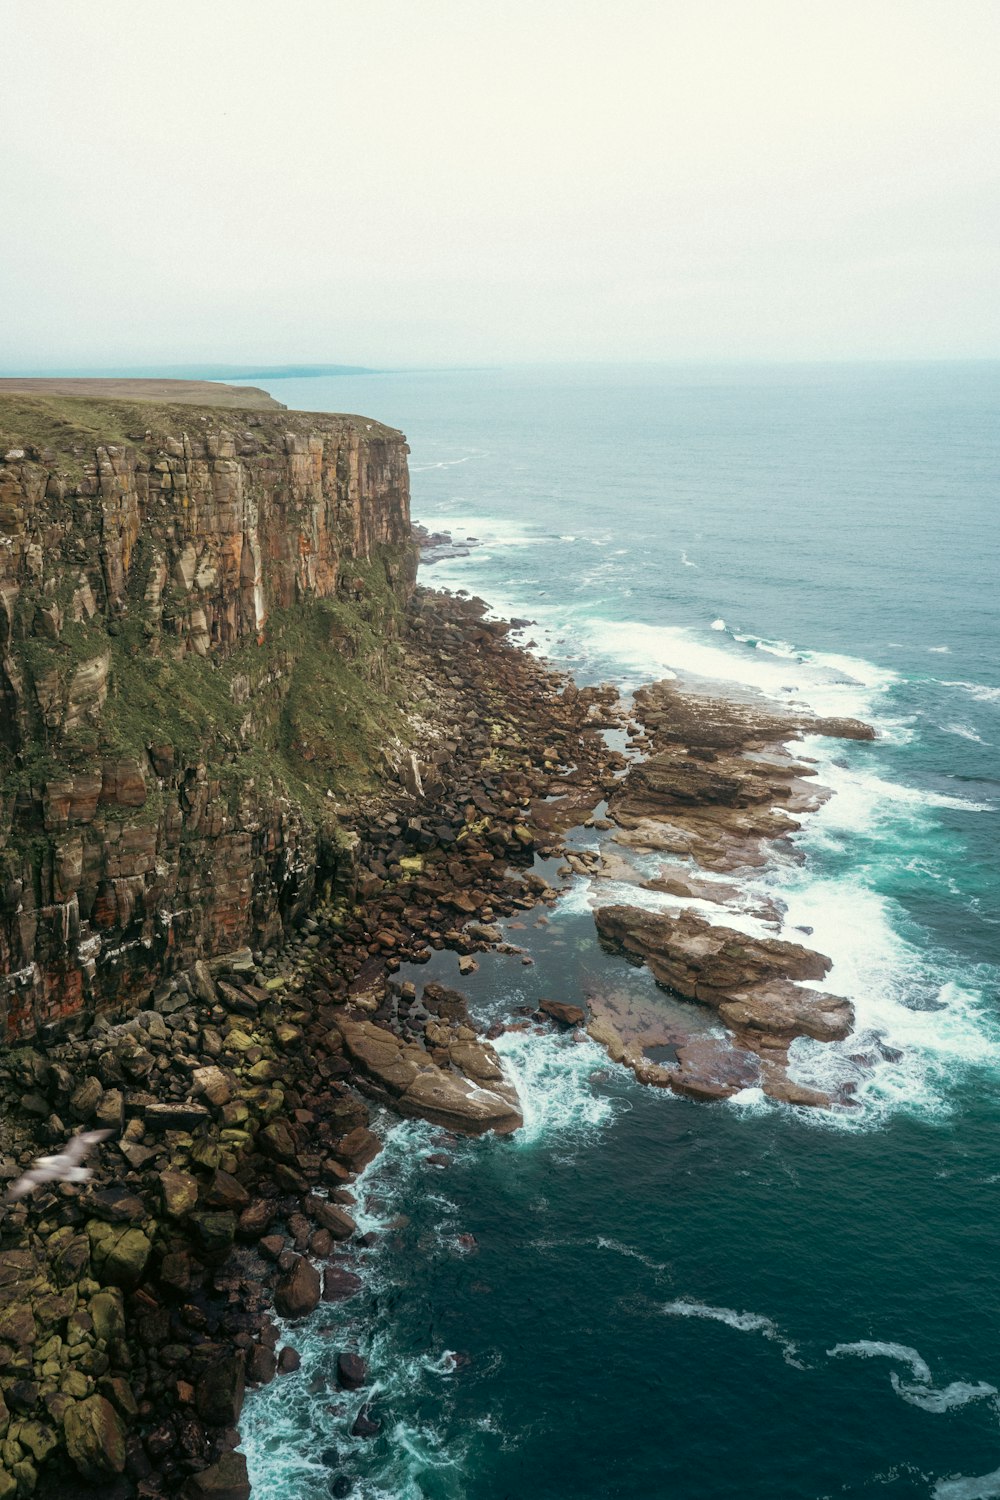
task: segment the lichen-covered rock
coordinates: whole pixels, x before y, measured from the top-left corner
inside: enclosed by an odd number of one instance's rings
[[[96,1337],[109,1344],[123,1337],[126,1329],[124,1301],[121,1291],[116,1287],[109,1287],[90,1298],[88,1309]]]
[[[124,1427],[118,1414],[106,1397],[95,1395],[73,1404],[67,1408],[63,1421],[67,1453],[84,1479],[98,1481],[111,1474],[120,1474],[124,1471],[126,1455]]]
[[[152,1248],[149,1238],[141,1228],[108,1224],[92,1219],[87,1226],[91,1250],[91,1261],[95,1275],[105,1285],[131,1289],[139,1285],[142,1280]]]
[[[174,1219],[182,1219],[197,1206],[199,1193],[197,1180],[189,1173],[176,1170],[166,1170],[160,1174],[160,1187],[163,1209],[167,1216]]]

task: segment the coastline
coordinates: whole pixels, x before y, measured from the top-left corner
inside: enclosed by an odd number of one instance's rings
[[[72,1452],[76,1469],[92,1478],[121,1472],[142,1500],[182,1493],[190,1500],[249,1493],[237,1432],[246,1383],[266,1385],[299,1369],[294,1330],[319,1307],[351,1299],[361,1287],[356,1256],[372,1243],[357,1182],[381,1150],[367,1101],[431,1122],[445,1151],[453,1134],[516,1129],[524,1123],[519,1099],[492,1044],[507,1032],[588,1034],[644,1083],[703,1099],[721,1099],[761,1083],[760,1058],[769,1094],[790,1103],[830,1106],[831,1097],[793,1086],[786,1075],[788,1028],[750,1040],[753,1021],[720,1046],[706,1005],[701,1037],[665,1023],[655,1002],[624,1018],[593,994],[541,1001],[487,1027],[472,1017],[462,990],[418,979],[435,953],[458,956],[459,986],[485,951],[524,967],[533,961],[500,922],[541,923],[568,881],[594,877],[702,902],[720,872],[763,858],[766,844],[795,825],[773,808],[779,782],[798,813],[823,799],[802,780],[811,770],[775,746],[820,722],[680,693],[674,684],[636,694],[630,722],[612,687],[582,689],[507,639],[508,624],[486,620],[482,601],[418,591],[406,650],[432,710],[423,721],[424,741],[396,764],[398,790],[342,815],[357,835],[353,876],[315,905],[298,936],[268,963],[245,950],[214,960],[133,1020],[51,1049],[44,1068],[29,1049],[6,1068],[8,1086],[33,1084],[39,1121],[48,1105],[82,1124],[117,1123],[126,1171],[103,1155],[88,1192],[8,1211],[1,1264],[16,1297],[59,1294],[70,1264],[81,1307],[113,1301],[114,1338],[81,1321],[85,1383],[41,1398],[53,1420],[73,1398],[93,1412],[92,1428]],[[645,878],[625,857],[650,850],[690,856],[692,829],[708,876]],[[365,1399],[366,1366],[352,1357],[330,1381],[356,1396],[350,1436],[375,1437],[381,1420]],[[595,937],[656,969],[656,957],[611,932],[602,907]],[[65,1494],[71,1470],[57,1461],[42,1469],[36,1493]],[[148,1087],[171,1076],[165,1055],[181,1038],[186,1082]],[[21,1161],[38,1152],[28,1130],[19,1140]],[[587,829],[591,848],[566,844],[570,833]],[[664,796],[664,764],[674,755],[672,794]],[[824,726],[869,738],[865,725]],[[739,795],[724,792],[743,760]],[[677,798],[677,752],[686,778]],[[649,1058],[672,1048],[669,1067]]]
[[[57,1127],[118,1126],[120,1142],[97,1155],[94,1180],[82,1194],[71,1188],[9,1207],[2,1226],[5,1305],[0,1333],[9,1342],[7,1407],[14,1465],[29,1463],[35,1493],[65,1496],[80,1478],[139,1495],[236,1496],[248,1490],[236,1433],[246,1377],[266,1381],[295,1367],[293,1355],[275,1356],[269,1304],[294,1317],[351,1291],[352,1279],[334,1248],[356,1235],[349,1184],[379,1148],[360,1089],[383,1097],[387,1081],[344,1016],[361,1029],[390,1022],[407,1048],[422,1034],[428,1062],[450,1078],[462,1067],[476,1096],[495,1062],[453,991],[427,996],[438,1014],[414,1008],[412,986],[390,986],[393,972],[449,946],[469,965],[496,940],[495,918],[554,900],[547,882],[530,875],[535,852],[556,853],[559,822],[600,801],[615,763],[600,734],[610,692],[576,689],[504,640],[506,627],[483,621],[480,603],[424,594],[417,600],[408,650],[429,705],[424,744],[397,766],[398,788],[348,818],[359,835],[353,889],[326,892],[294,940],[269,963],[245,950],[200,965],[123,1025],[102,1020],[82,1038],[8,1055],[2,1074],[13,1132],[8,1177],[48,1146]],[[71,1319],[73,1338],[48,1340],[42,1382],[34,1380],[36,1330],[30,1307]],[[431,1107],[439,1122],[477,1131],[483,1124],[452,1097]],[[55,1432],[71,1406],[87,1419],[73,1426],[68,1463]],[[432,849],[444,865],[443,880],[424,870]],[[310,1256],[327,1260],[322,1283]]]

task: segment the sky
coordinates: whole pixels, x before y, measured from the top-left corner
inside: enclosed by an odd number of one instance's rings
[[[154,364],[336,362],[386,367],[560,361],[997,358],[1000,354],[1000,3],[992,0],[285,0],[0,0],[4,42],[0,114],[0,371]]]

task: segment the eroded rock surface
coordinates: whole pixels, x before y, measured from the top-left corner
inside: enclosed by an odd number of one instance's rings
[[[372,728],[354,714],[347,743],[336,693],[384,668],[393,618],[413,587],[414,567],[404,435],[375,422],[313,414],[104,402],[0,393],[0,836],[0,1039],[29,1038],[47,1023],[137,999],[159,973],[246,943],[274,940],[309,903],[317,866],[337,864],[336,834],[300,791],[311,780],[316,800],[365,745]]]
[[[463,1037],[438,1026],[434,1039],[441,1062],[435,1061],[426,1050],[373,1023],[338,1017],[336,1024],[344,1040],[345,1049],[371,1091],[389,1102],[402,1114],[418,1116],[466,1134],[477,1135],[491,1130],[506,1135],[524,1123],[515,1087],[506,1080],[494,1049],[470,1033]]]
[[[751,1047],[775,1040],[785,1043],[800,1035],[829,1042],[847,1036],[853,1023],[853,1009],[847,1000],[803,988],[796,980],[821,980],[831,967],[829,958],[791,942],[749,936],[736,930],[716,925],[686,910],[676,916],[625,906],[608,906],[595,911],[595,920],[602,943],[646,964],[660,985],[676,994],[712,1007]]]

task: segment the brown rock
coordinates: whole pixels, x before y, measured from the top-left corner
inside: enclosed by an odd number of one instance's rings
[[[194,1402],[199,1417],[210,1425],[228,1427],[235,1426],[238,1422],[244,1399],[245,1371],[242,1357],[228,1355],[211,1362],[199,1376],[195,1385]]]
[[[274,1297],[276,1308],[281,1315],[290,1318],[300,1318],[312,1312],[320,1302],[321,1286],[319,1273],[307,1258],[296,1256],[288,1272],[281,1277],[276,1285]]]
[[[341,1139],[333,1148],[333,1156],[353,1173],[359,1172],[372,1161],[382,1148],[379,1137],[363,1126],[358,1126]]]
[[[608,906],[595,911],[595,920],[602,943],[645,962],[662,988],[713,1007],[751,1046],[767,1037],[789,1040],[796,1035],[809,1035],[823,1041],[846,1037],[853,1023],[853,1009],[847,1000],[803,989],[793,981],[822,979],[830,967],[829,959],[799,945],[775,939],[760,939],[714,924],[687,911],[675,916],[624,906]]]
[[[564,1027],[572,1028],[583,1025],[585,1021],[585,1015],[582,1008],[554,1000],[543,999],[539,1004],[538,1009]]]
[[[227,1452],[215,1464],[189,1477],[183,1492],[183,1500],[250,1500],[251,1488],[248,1478],[246,1459],[242,1452]]]
[[[336,1023],[343,1036],[346,1049],[367,1088],[379,1098],[385,1099],[404,1115],[417,1115],[466,1134],[479,1134],[490,1129],[504,1135],[523,1124],[515,1089],[501,1076],[487,1086],[480,1082],[472,1083],[456,1073],[443,1069],[419,1046],[404,1041],[372,1023],[339,1018]],[[484,1069],[493,1065],[482,1047],[476,1052]]]
[[[363,1288],[363,1281],[356,1274],[340,1266],[329,1265],[324,1268],[322,1300],[327,1303],[347,1300],[360,1292]]]
[[[275,1356],[272,1350],[259,1344],[254,1346],[249,1355],[247,1366],[247,1379],[253,1384],[268,1384],[275,1376],[277,1366]]]
[[[109,1401],[103,1396],[94,1395],[75,1403],[67,1408],[64,1416],[64,1429],[67,1453],[80,1474],[86,1479],[99,1482],[111,1474],[120,1474],[124,1471],[126,1454],[124,1429],[121,1419]]]

